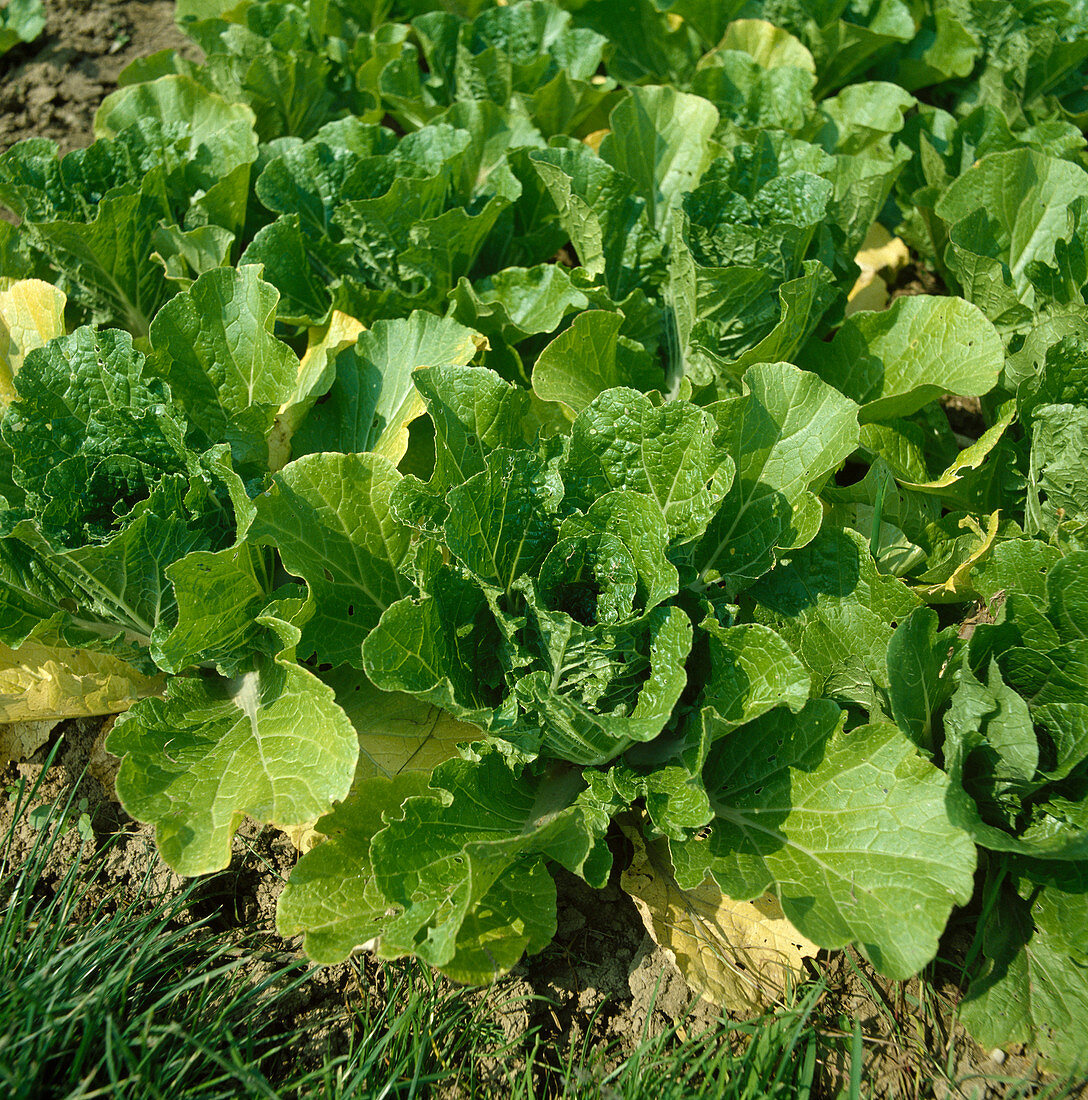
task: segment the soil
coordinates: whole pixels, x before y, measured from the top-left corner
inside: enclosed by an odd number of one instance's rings
[[[197,58],[200,50],[175,27],[173,0],[45,0],[48,25],[37,41],[17,47],[0,59],[0,152],[21,139],[44,136],[58,142],[61,154],[93,142],[93,117],[103,97],[115,88],[120,71],[132,60],[169,48],[178,49],[187,56]]]

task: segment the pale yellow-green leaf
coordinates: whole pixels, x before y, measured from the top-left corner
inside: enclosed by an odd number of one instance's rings
[[[401,393],[400,400],[384,410],[387,421],[373,447],[374,452],[383,455],[395,465],[403,458],[408,446],[410,424],[427,410],[419,392],[414,385],[408,384]],[[446,361],[454,363],[469,363],[479,352],[488,350],[490,345],[486,337],[470,331],[465,337],[459,351],[455,348],[444,349]],[[412,370],[439,365],[439,363],[417,362],[412,365]]]
[[[362,780],[376,776],[390,777],[405,772],[430,772],[440,763],[456,755],[457,744],[480,740],[481,732],[476,726],[457,720],[444,711],[410,694],[383,691],[373,686],[361,671],[345,666],[331,672],[324,678],[335,691],[336,700],[352,722],[359,734],[360,754],[355,776],[356,785]]]
[[[717,49],[739,51],[749,54],[758,64],[767,69],[790,66],[815,73],[815,61],[809,50],[793,35],[769,22],[761,19],[738,19],[729,24]]]
[[[64,309],[67,298],[60,290],[40,280],[28,279],[15,282],[0,292],[0,407],[7,405],[15,396],[13,380],[28,352],[44,345],[53,338],[64,334]]]
[[[317,382],[327,371],[331,372],[336,355],[345,348],[353,345],[365,326],[356,319],[335,309],[326,325],[311,327],[308,332],[307,350],[300,361],[296,386],[290,398],[281,405],[269,439],[269,462],[272,473],[280,470],[291,459],[291,440],[298,426],[315,401],[311,396]]]
[[[634,847],[634,857],[621,879],[622,888],[632,896],[649,933],[658,944],[670,950],[689,985],[706,999],[736,1016],[755,1016],[782,999],[804,977],[803,960],[816,954],[818,947],[799,933],[783,915],[778,900],[769,894],[750,902],[737,902],[725,896],[711,878],[694,890],[682,890],[675,879],[663,840],[646,844],[636,830],[625,830]]]
[[[141,698],[161,694],[165,684],[165,676],[147,677],[119,658],[83,649],[52,648],[28,639],[17,651],[0,644],[0,722],[45,721],[55,722],[66,718],[112,714],[126,710]]]

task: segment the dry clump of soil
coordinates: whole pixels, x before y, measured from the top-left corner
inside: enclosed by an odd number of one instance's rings
[[[119,73],[130,61],[171,47],[187,56],[196,58],[200,51],[175,27],[173,0],[45,0],[48,25],[38,40],[14,49],[0,59],[0,151],[25,138],[44,137],[58,141],[61,153],[90,144],[93,139],[93,117],[104,96],[115,88]]]

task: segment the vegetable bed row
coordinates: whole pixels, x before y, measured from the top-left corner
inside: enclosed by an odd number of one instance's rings
[[[177,18],[207,56],[199,65],[166,51],[131,65],[97,114],[95,144],[61,158],[48,140],[26,140],[0,156],[0,202],[19,224],[0,223],[0,638],[11,675],[66,668],[68,693],[100,711],[127,709],[110,736],[126,810],[154,825],[162,857],[185,875],[223,868],[244,815],[326,837],[301,859],[279,904],[279,926],[324,963],[369,944],[383,957],[415,955],[460,981],[488,981],[555,935],[554,861],[597,886],[609,879],[614,819],[640,831],[657,869],[685,891],[710,880],[735,900],[773,893],[794,928],[823,949],[853,943],[888,977],[907,977],[931,961],[954,910],[972,934],[962,1018],[982,1043],[1030,1042],[1053,1069],[1076,1069],[1088,1023],[1088,73],[1088,40],[1078,4],[664,0],[466,2],[455,12],[397,0],[181,0]],[[902,237],[941,295],[899,296],[877,311],[850,300],[859,252],[875,223]],[[947,394],[973,399],[967,421],[945,414]]]

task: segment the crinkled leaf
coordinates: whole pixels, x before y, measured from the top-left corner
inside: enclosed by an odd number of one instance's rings
[[[579,770],[566,767],[523,769],[518,775],[498,752],[489,751],[476,761],[452,760],[437,767],[431,781],[439,792],[407,800],[402,815],[375,836],[370,849],[376,880],[383,894],[403,911],[386,924],[380,948],[384,955],[410,952],[439,967],[455,959],[458,934],[466,918],[486,904],[490,890],[509,869],[545,856],[600,883],[611,862],[599,821],[580,807],[578,797],[584,785]],[[507,925],[519,922],[535,930],[553,923],[554,913],[537,891],[512,891],[503,899],[508,907],[501,915]],[[498,957],[483,976],[496,975],[517,960]],[[526,935],[521,946],[542,947],[550,936]]]
[[[566,501],[584,510],[598,497],[614,489],[629,489],[652,496],[664,513],[672,537],[681,542],[701,534],[733,478],[734,460],[716,437],[716,422],[707,412],[680,400],[657,407],[644,395],[625,388],[600,394],[577,417],[571,429],[570,444],[562,467]]]

